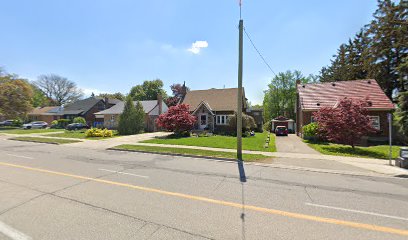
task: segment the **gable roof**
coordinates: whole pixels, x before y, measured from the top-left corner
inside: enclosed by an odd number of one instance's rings
[[[191,113],[194,114],[199,110],[201,106],[204,106],[208,111],[211,115],[215,115],[214,114],[211,108],[207,102],[203,101],[196,107],[196,109]]]
[[[238,88],[227,88],[225,89],[219,89],[197,90],[193,90],[187,92],[182,103],[190,105],[190,111],[195,110],[203,101],[210,106],[211,111],[236,111],[237,109]],[[246,106],[245,96],[245,92],[243,88],[243,105]]]
[[[92,97],[85,99],[76,101],[65,106],[64,107],[62,111],[62,114],[83,114],[87,112],[98,103],[104,100],[93,97]]]
[[[297,84],[297,90],[299,94],[299,100],[301,109],[306,110],[316,110],[322,107],[335,107],[339,100],[345,97],[369,101],[371,106],[368,106],[367,109],[389,110],[395,108],[393,104],[378,84],[376,80],[372,79],[366,79],[362,80],[341,81],[324,83],[306,84]]]
[[[146,101],[140,101],[143,107],[145,113],[151,115],[159,115],[158,105],[158,101],[156,100],[148,100]],[[102,115],[106,114],[117,115],[122,114],[124,110],[125,102],[121,101],[115,105],[108,109],[95,113],[97,115]],[[168,108],[166,104],[163,101],[162,106],[162,112],[167,112]],[[134,105],[136,105],[137,101],[133,101]]]
[[[58,106],[49,106],[47,107],[39,107],[32,109],[32,111],[27,114],[30,115],[51,115],[53,114],[49,112],[59,108]]]

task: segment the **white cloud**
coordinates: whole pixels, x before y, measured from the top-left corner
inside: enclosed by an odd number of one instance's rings
[[[93,92],[96,96],[97,95],[101,93],[103,92],[97,89],[85,88],[81,88],[82,92],[84,93],[84,97],[88,97],[92,95]]]
[[[196,41],[193,43],[192,44],[191,48],[188,49],[188,51],[194,54],[199,54],[202,48],[207,48],[208,46],[208,42],[206,41]]]

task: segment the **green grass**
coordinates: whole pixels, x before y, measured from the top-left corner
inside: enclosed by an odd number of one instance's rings
[[[131,145],[124,144],[126,145],[120,145],[113,148],[114,149],[124,150],[139,151],[155,153],[182,154],[180,155],[201,156],[219,158],[236,159],[236,153],[232,152],[213,151],[207,150],[190,149],[180,148],[161,147],[153,146]],[[257,161],[261,160],[270,159],[271,157],[259,154],[243,154],[243,161]]]
[[[60,133],[50,134],[46,135],[49,137],[54,137],[58,138],[60,137],[67,138],[84,139],[93,140],[110,139],[106,137],[105,138],[101,137],[86,137],[85,135],[85,131],[77,130],[79,131],[67,131],[67,130],[65,131]],[[116,130],[113,131],[114,136],[112,137],[118,136],[118,134]]]
[[[26,134],[41,133],[56,132],[60,132],[64,130],[58,129],[20,129],[16,129],[2,128],[1,130],[0,128],[0,133],[15,134]]]
[[[344,156],[357,157],[372,158],[385,159],[389,159],[389,145],[384,145],[365,147],[357,147],[353,150],[351,146],[329,143],[313,143],[306,140],[305,141],[308,145],[319,152],[323,154],[331,155]],[[396,159],[399,155],[400,146],[392,146],[392,157]]]
[[[64,144],[81,142],[82,141],[74,140],[60,139],[36,137],[14,137],[16,138],[11,138],[11,140],[25,141],[32,142],[47,143]]]
[[[197,137],[167,138],[159,138],[143,141],[145,143],[165,144],[178,145],[198,146],[205,147],[221,148],[232,149],[236,149],[236,137],[228,136],[213,135],[208,137]],[[270,135],[270,142],[268,148],[264,148],[266,137],[267,139],[267,131],[262,133],[258,133],[253,137],[248,137],[242,138],[243,148],[245,150],[250,150],[272,152],[276,152],[275,139],[274,133]]]

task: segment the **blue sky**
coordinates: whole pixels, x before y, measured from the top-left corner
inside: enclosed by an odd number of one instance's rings
[[[119,92],[127,93],[131,87],[144,81],[159,78],[164,81],[166,91],[170,94],[169,86],[173,83],[185,82],[191,89],[226,88],[237,86],[238,31],[237,27],[239,18],[238,0],[210,0],[206,1],[186,0],[57,0],[15,0],[0,2],[1,11],[0,64],[7,71],[34,80],[41,74],[52,73],[58,74],[76,82],[88,94],[92,92]],[[329,64],[331,58],[340,44],[346,41],[372,19],[372,14],[376,8],[376,1],[372,0],[294,0],[290,1],[262,0],[243,0],[243,18],[246,29],[275,72],[298,69],[306,75],[318,73],[322,66]],[[260,59],[246,38],[244,44],[244,85],[247,97],[253,103],[262,103],[263,92],[273,75]]]

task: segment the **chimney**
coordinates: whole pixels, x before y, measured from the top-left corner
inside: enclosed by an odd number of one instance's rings
[[[110,98],[106,97],[104,98],[105,108],[106,109],[110,108],[109,107],[109,99]]]
[[[162,105],[163,101],[162,96],[160,93],[157,95],[157,102],[159,109],[159,115],[162,114]]]

